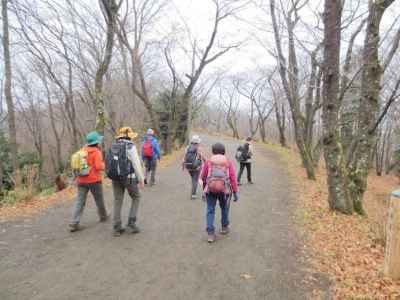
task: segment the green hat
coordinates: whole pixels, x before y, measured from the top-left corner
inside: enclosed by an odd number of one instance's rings
[[[93,145],[100,144],[102,142],[103,138],[98,132],[94,131],[91,132],[86,135],[86,141],[88,146]]]

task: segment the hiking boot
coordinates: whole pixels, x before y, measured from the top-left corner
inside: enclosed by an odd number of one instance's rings
[[[144,179],[144,184],[147,185],[148,184],[147,179]]]
[[[125,231],[125,229],[123,228],[119,228],[121,229],[114,229],[113,234],[114,237],[118,237],[122,235]]]
[[[127,228],[128,233],[133,234],[141,233],[140,232],[140,228],[135,224],[129,224],[128,223]]]
[[[196,200],[197,199],[197,195],[191,195],[191,200]]]
[[[220,231],[221,234],[223,235],[227,235],[230,231],[229,227],[227,226],[223,226]]]
[[[100,218],[99,222],[103,223],[108,221],[110,216],[108,213],[107,215],[100,217]]]
[[[71,233],[74,232],[78,231],[82,228],[80,228],[79,224],[69,224],[69,230]]]
[[[129,233],[134,234],[139,233],[140,231],[139,227],[136,224],[136,218],[129,218],[128,221],[126,228]]]
[[[216,239],[216,235],[212,233],[209,233],[208,236],[207,242],[210,243],[214,243]]]

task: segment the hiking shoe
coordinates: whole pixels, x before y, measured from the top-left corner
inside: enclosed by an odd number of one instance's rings
[[[220,231],[221,234],[223,235],[227,235],[230,231],[229,227],[227,226],[223,226]]]
[[[135,234],[140,233],[140,228],[135,224],[129,224],[128,226],[127,224],[127,229],[128,233]]]
[[[74,232],[78,231],[82,228],[80,228],[79,224],[69,224],[69,230],[71,233]]]
[[[197,195],[191,195],[191,200],[196,200],[197,199]]]
[[[117,229],[113,231],[113,235],[114,237],[118,237],[122,235],[125,231],[125,229],[123,228],[119,228],[121,229]]]
[[[208,236],[207,242],[210,243],[214,243],[216,239],[216,235],[214,234],[209,233]]]
[[[100,218],[99,222],[103,223],[108,221],[110,216],[108,213],[107,215],[100,217]]]

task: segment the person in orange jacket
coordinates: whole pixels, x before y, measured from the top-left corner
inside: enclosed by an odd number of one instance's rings
[[[88,193],[90,191],[94,198],[96,204],[100,222],[105,222],[108,220],[108,216],[104,201],[102,181],[103,179],[103,172],[105,168],[105,165],[100,147],[103,137],[95,131],[88,133],[86,139],[87,143],[83,150],[87,152],[87,163],[90,169],[89,174],[85,176],[76,176],[76,180],[78,193],[73,212],[72,220],[69,225],[70,232],[74,232],[80,229],[79,223],[84,209]]]

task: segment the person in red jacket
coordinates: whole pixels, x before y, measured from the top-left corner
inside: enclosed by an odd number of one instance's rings
[[[235,202],[239,199],[238,187],[235,168],[231,160],[227,159],[225,155],[225,147],[222,143],[217,143],[212,146],[212,152],[213,156],[204,164],[200,177],[203,183],[203,189],[207,204],[207,224],[208,242],[213,243],[216,239],[214,223],[215,219],[215,207],[218,200],[221,210],[221,219],[222,227],[220,233],[224,235],[229,234],[229,215],[230,199],[232,195]]]
[[[105,165],[100,147],[103,137],[95,131],[88,133],[86,139],[87,143],[84,149],[87,153],[87,162],[90,168],[90,173],[86,176],[77,176],[76,179],[78,193],[73,212],[72,220],[69,225],[70,231],[73,232],[80,230],[79,224],[85,205],[88,193],[90,191],[94,198],[99,216],[101,222],[106,222],[108,219],[107,211],[105,207],[104,200],[102,183],[103,177],[103,172],[105,168]]]

